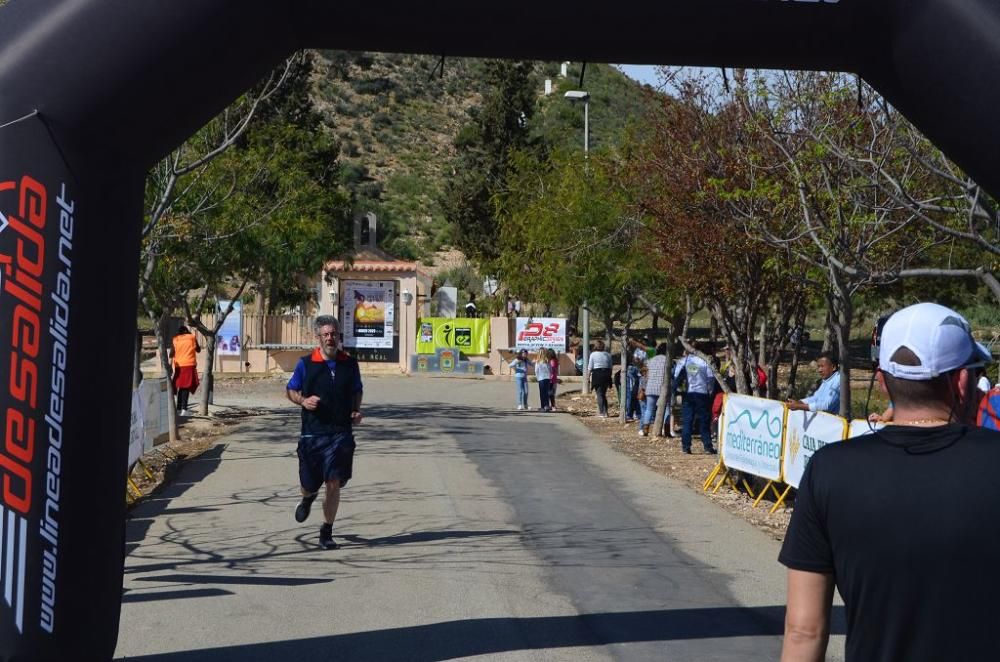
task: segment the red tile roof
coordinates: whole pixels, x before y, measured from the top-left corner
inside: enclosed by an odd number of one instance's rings
[[[325,267],[327,271],[387,272],[410,271],[418,271],[417,263],[409,261],[379,261],[359,260],[349,263],[341,260],[328,262]]]

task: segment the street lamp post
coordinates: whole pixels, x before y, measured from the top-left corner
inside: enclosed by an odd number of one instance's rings
[[[582,393],[589,394],[590,390],[589,375],[589,344],[590,340],[589,333],[589,309],[586,297],[583,302],[583,306],[581,323],[583,335],[583,376]],[[577,90],[565,91],[564,97],[572,101],[582,101],[584,106],[584,147],[585,159],[589,157],[589,92]]]

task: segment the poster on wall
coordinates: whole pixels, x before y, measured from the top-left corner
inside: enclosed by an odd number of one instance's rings
[[[483,355],[489,353],[489,342],[490,320],[479,318],[422,318],[419,323],[417,350],[417,354],[435,354],[439,348],[456,348],[466,355]]]
[[[562,352],[566,351],[567,343],[567,318],[517,317],[516,321],[515,348],[531,351],[544,348]]]
[[[242,307],[240,301],[232,301],[233,309],[226,317],[218,331],[216,353],[221,356],[240,356],[242,347]],[[224,313],[230,304],[226,299],[218,302],[220,316]]]
[[[394,312],[395,281],[343,281],[343,300],[344,304],[343,321],[344,346],[350,348],[368,348],[391,349],[393,345]]]

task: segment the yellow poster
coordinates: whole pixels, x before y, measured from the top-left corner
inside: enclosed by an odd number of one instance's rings
[[[437,348],[454,348],[467,355],[486,355],[489,351],[489,319],[467,318],[423,318],[418,325],[417,354],[434,354]]]

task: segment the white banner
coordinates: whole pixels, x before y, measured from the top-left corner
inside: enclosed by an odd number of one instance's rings
[[[515,349],[536,350],[542,348],[550,348],[558,352],[565,352],[567,340],[567,318],[516,317]]]
[[[782,402],[729,393],[726,397],[720,428],[724,437],[721,446],[723,461],[727,467],[772,480],[780,480],[781,474],[782,444],[785,408]]]
[[[232,301],[233,309],[225,318],[218,332],[217,337],[216,354],[224,356],[240,356],[242,344],[242,307],[240,301]],[[221,300],[218,302],[220,315],[225,313],[231,301]]]
[[[143,408],[138,389],[132,391],[132,402],[131,411],[130,434],[128,452],[128,465],[131,467],[142,455],[144,451],[144,445],[145,433],[143,419]]]
[[[823,412],[789,411],[786,421],[784,452],[784,482],[793,487],[798,488],[806,466],[814,453],[827,444],[843,441],[847,430],[847,421],[841,417]]]
[[[343,324],[344,346],[351,348],[369,348],[392,349],[393,343],[395,281],[360,281],[343,281]]]
[[[880,430],[885,427],[885,423],[871,423],[863,419],[855,419],[849,423],[848,438],[857,437],[871,434],[875,431]]]
[[[145,431],[144,452],[152,449],[157,438],[168,432],[168,403],[167,380],[163,378],[145,378],[139,386],[139,398],[143,413],[143,426]]]

